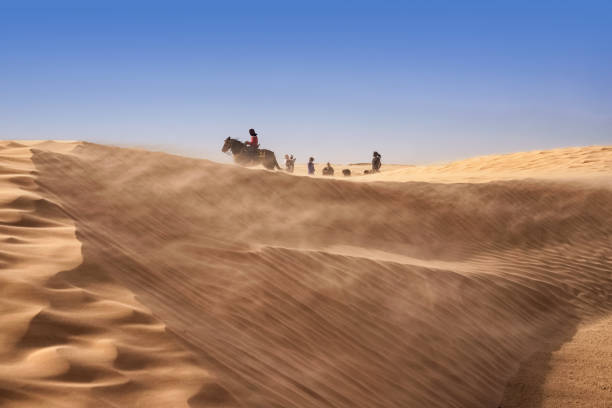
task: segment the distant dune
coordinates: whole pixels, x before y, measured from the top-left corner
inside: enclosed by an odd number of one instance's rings
[[[146,151],[76,142],[0,142],[0,342],[0,407],[486,407],[604,407],[612,403],[612,147],[599,146],[482,157],[436,166],[384,166],[381,174],[345,178],[302,177]],[[356,165],[354,174],[368,167]]]
[[[484,156],[442,164],[413,166],[384,163],[384,155],[382,171],[374,175],[363,175],[363,171],[371,168],[370,163],[358,163],[346,165],[338,164],[334,165],[336,177],[343,177],[341,170],[345,168],[350,169],[353,175],[361,176],[354,179],[361,181],[420,181],[449,183],[464,182],[485,182],[503,180],[512,180],[529,178],[548,179],[588,179],[609,182],[612,169],[612,146],[591,146],[538,151],[524,152],[509,154]],[[307,173],[305,165],[296,165],[296,173],[304,175]],[[321,169],[326,165],[318,164],[317,169]]]

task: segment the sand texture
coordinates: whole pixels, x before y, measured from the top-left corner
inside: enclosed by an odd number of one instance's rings
[[[352,177],[348,180],[304,177],[158,153],[77,142],[1,142],[0,147],[0,311],[0,407],[399,407],[612,407],[612,147],[573,148],[472,159],[438,166],[395,166],[373,176]]]

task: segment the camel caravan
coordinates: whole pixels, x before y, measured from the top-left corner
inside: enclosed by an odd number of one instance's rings
[[[250,129],[249,133],[251,137],[250,141],[243,142],[239,140],[228,137],[225,140],[222,149],[223,153],[231,154],[235,163],[248,167],[262,165],[269,170],[283,170],[293,174],[296,158],[292,155],[285,155],[285,169],[280,168],[273,151],[259,148],[259,144],[258,135],[254,129]],[[373,151],[372,166],[370,170],[364,170],[363,174],[373,174],[379,172],[382,165],[381,160],[381,156],[377,151]],[[329,161],[320,174],[324,176],[334,176],[334,170]],[[310,157],[307,166],[309,175],[315,175],[316,171],[313,157]],[[342,174],[346,177],[351,176],[351,169],[343,169]]]

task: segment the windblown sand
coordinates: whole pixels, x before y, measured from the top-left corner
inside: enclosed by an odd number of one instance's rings
[[[0,142],[0,407],[612,407],[612,147],[587,147],[478,158],[437,166],[385,166],[380,174],[342,179],[302,177],[150,152],[75,142]]]

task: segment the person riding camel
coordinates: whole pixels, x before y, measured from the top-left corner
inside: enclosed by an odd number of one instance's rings
[[[251,140],[246,142],[245,143],[248,152],[252,154],[256,153],[257,149],[259,146],[257,134],[253,128],[249,129],[249,133],[251,137]]]

